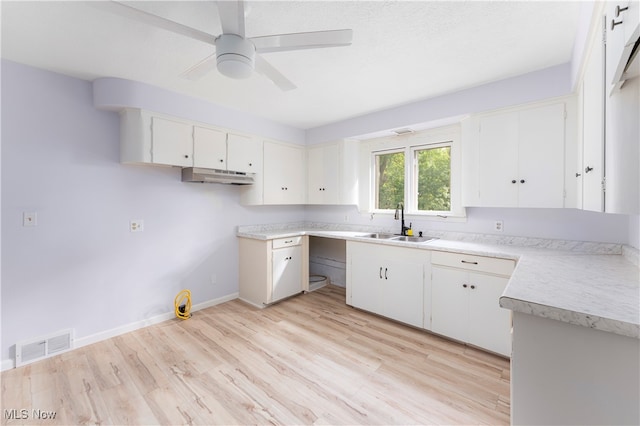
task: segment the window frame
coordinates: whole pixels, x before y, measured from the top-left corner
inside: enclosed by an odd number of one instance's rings
[[[405,186],[404,191],[405,215],[412,215],[441,220],[455,218],[466,219],[466,211],[461,202],[462,183],[460,129],[459,124],[442,128],[425,130],[407,135],[378,138],[365,141],[364,154],[369,156],[368,162],[369,167],[368,174],[369,183],[365,201],[368,212],[374,214],[394,214],[396,209],[376,209],[376,155],[405,151]],[[450,146],[450,181],[451,208],[447,211],[425,210],[418,210],[417,179],[416,151],[445,146]]]

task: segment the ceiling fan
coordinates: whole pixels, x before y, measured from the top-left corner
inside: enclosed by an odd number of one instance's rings
[[[248,38],[245,35],[245,0],[223,0],[216,1],[222,28],[222,34],[216,36],[147,12],[117,1],[105,1],[89,2],[93,6],[98,7],[123,16],[207,43],[215,46],[215,52],[181,74],[186,78],[194,80],[201,78],[216,67],[220,73],[231,78],[240,79],[249,77],[254,70],[265,76],[283,91],[295,89],[297,87],[262,57],[262,53],[344,46],[350,45],[352,40],[352,29],[346,29],[272,35]]]

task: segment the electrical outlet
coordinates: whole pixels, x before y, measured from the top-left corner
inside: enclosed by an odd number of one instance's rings
[[[496,220],[494,223],[494,230],[497,231],[502,232],[503,230],[503,221],[501,220]]]
[[[30,227],[37,226],[37,213],[33,212],[23,212],[23,226],[26,227]]]
[[[144,224],[143,220],[131,220],[130,223],[130,232],[140,232],[144,231]]]

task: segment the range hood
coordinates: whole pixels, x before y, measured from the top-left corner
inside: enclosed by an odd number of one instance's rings
[[[215,183],[230,184],[239,185],[250,185],[254,183],[255,178],[255,174],[223,170],[189,167],[182,169],[182,182]]]

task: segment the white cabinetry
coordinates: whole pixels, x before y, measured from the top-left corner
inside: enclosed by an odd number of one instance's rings
[[[582,87],[582,158],[575,178],[582,179],[582,209],[602,212],[604,208],[604,193],[603,189],[604,169],[604,134],[605,103],[604,94],[605,90],[604,81],[604,45],[601,37],[596,37],[586,63]]]
[[[431,286],[432,291],[431,328],[433,332],[507,356],[511,355],[511,312],[499,307],[499,299],[505,288],[515,263],[510,260],[435,251],[432,253]]]
[[[339,167],[340,163],[339,148],[337,144],[316,146],[307,148],[307,169],[308,173],[307,200],[307,204],[338,204],[340,199],[339,192]]]
[[[362,309],[414,326],[423,327],[424,295],[424,267],[429,264],[429,252],[425,250],[396,247],[372,243],[363,243],[347,241],[347,304]]]
[[[247,173],[262,173],[263,169],[263,157],[262,142],[259,138],[240,135],[232,133],[227,133],[227,166],[228,170]]]
[[[184,167],[197,167],[249,173],[260,173],[262,169],[262,141],[253,137],[231,133],[226,130],[210,126],[139,109],[126,109],[121,112],[121,163],[144,163]]]
[[[565,111],[564,103],[487,116],[480,119],[479,138],[479,197],[481,206],[500,207],[564,207],[564,169]]]
[[[623,82],[627,79],[638,75],[638,70],[634,68],[632,73],[624,71],[629,57],[634,45],[640,36],[640,3],[636,0],[619,0],[607,2],[605,13],[606,43],[607,47],[606,56],[606,71],[607,93],[620,87]]]
[[[194,167],[218,169],[223,170],[227,170],[227,160],[226,133],[212,129],[195,126],[193,128],[193,144],[194,158],[193,165]]]
[[[259,308],[299,293],[308,290],[308,236],[298,236],[269,240],[259,240],[243,238],[239,238],[239,298]]]
[[[264,179],[263,183],[264,187],[263,200],[264,204],[304,204],[306,182],[304,170],[305,162],[305,153],[303,147],[274,142],[264,141]]]

